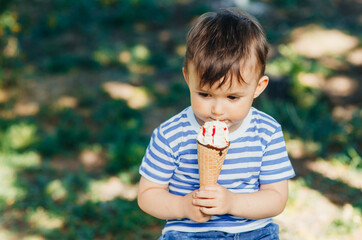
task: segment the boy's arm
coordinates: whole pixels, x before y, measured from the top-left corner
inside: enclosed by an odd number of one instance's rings
[[[235,199],[233,201],[230,213],[234,215],[241,216],[252,219],[258,219],[277,216],[284,210],[288,197],[288,180],[284,180],[279,182],[268,184],[260,185],[260,189],[258,192],[247,194],[234,194]]]
[[[217,214],[224,214],[228,213],[237,216],[250,219],[259,219],[276,216],[284,210],[288,197],[288,180],[285,180],[269,184],[260,185],[260,190],[256,192],[243,194],[239,193],[233,193],[220,185],[207,186],[203,189],[201,189],[194,194],[194,204],[201,207],[200,209],[203,213],[212,215]]]
[[[157,218],[163,219],[167,219],[188,218],[194,221],[199,222],[205,222],[209,220],[211,216],[207,216],[201,213],[200,209],[192,204],[192,196],[194,192],[192,192],[184,196],[180,196],[172,194],[168,191],[168,185],[164,185],[155,183],[146,179],[146,178],[142,176],[139,184],[138,197],[138,204],[143,211]]]

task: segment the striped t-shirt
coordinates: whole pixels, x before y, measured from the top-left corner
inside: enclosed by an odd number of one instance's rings
[[[218,183],[234,193],[250,193],[258,191],[261,184],[268,184],[292,178],[295,174],[288,156],[281,127],[272,117],[252,107],[239,128],[230,134],[230,146],[219,176]],[[197,152],[196,139],[200,126],[196,120],[191,107],[189,107],[162,124],[154,131],[140,167],[140,174],[150,181],[161,184],[168,184],[170,193],[183,196],[199,188],[199,182]],[[213,215],[208,222],[198,223],[186,218],[167,220],[163,233],[172,230],[188,232],[221,231],[232,233],[250,231],[263,227],[272,222],[272,218],[254,220],[228,215]]]

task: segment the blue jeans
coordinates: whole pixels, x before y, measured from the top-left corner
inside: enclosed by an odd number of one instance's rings
[[[218,231],[210,231],[206,232],[194,233],[174,231],[168,231],[157,240],[186,240],[209,239],[216,239],[220,240],[224,239],[229,240],[279,240],[278,234],[279,232],[279,228],[277,224],[271,223],[266,226],[262,228],[247,232],[237,233],[229,233]]]

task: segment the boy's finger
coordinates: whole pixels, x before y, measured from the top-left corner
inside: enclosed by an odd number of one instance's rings
[[[209,215],[213,215],[217,214],[216,209],[211,207],[200,207],[200,211],[204,214]]]
[[[197,192],[196,191],[195,197],[198,198],[215,198],[215,196],[216,192],[212,191],[200,190]]]
[[[197,197],[199,190],[195,190],[192,194],[192,198],[197,198]]]
[[[215,207],[215,201],[214,201],[210,199],[202,199],[198,198],[200,199],[194,199],[193,202],[194,205],[204,207]]]

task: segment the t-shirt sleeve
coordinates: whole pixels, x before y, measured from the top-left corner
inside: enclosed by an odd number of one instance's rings
[[[171,178],[176,167],[175,160],[172,150],[168,143],[167,139],[164,137],[160,131],[161,127],[155,129],[153,133],[148,147],[146,151],[140,167],[139,172],[142,176],[153,182],[161,184],[168,184]]]
[[[260,184],[267,184],[276,182],[291,178],[295,176],[295,173],[289,158],[286,147],[284,137],[280,125],[273,134],[268,142],[264,151],[260,173]]]

